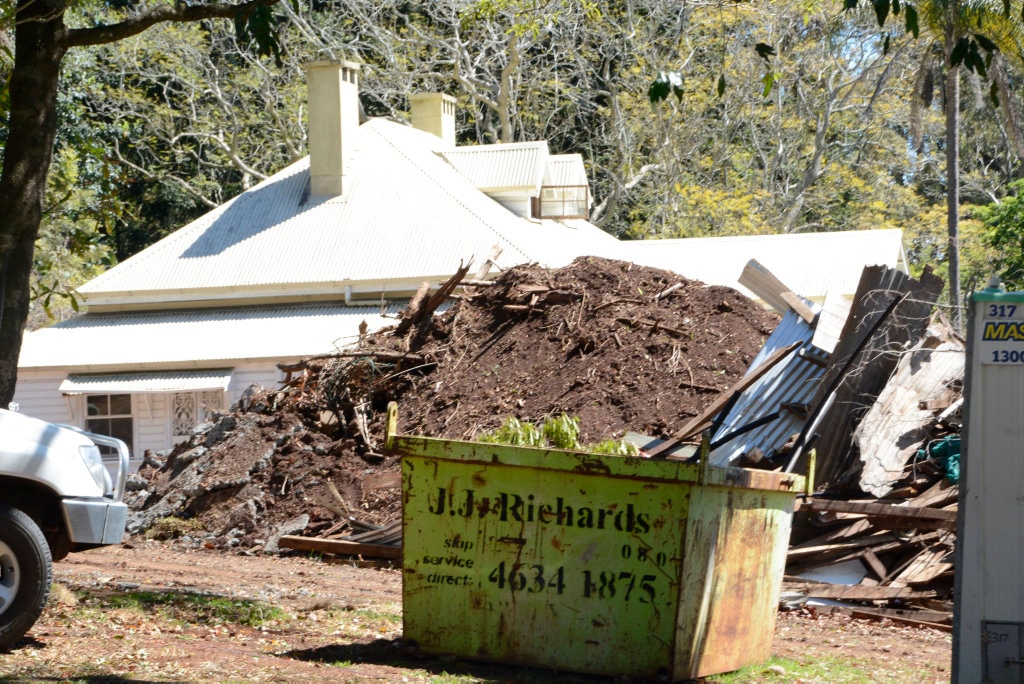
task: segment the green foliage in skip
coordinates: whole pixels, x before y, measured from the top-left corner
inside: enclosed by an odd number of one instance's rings
[[[479,442],[506,444],[516,446],[541,447],[545,445],[545,441],[542,431],[535,426],[510,416],[506,418],[502,426],[495,430],[483,433],[476,438]]]
[[[579,436],[580,430],[578,418],[571,417],[564,413],[556,417],[547,417],[541,427],[541,431],[547,442],[556,448],[563,449],[573,449],[579,446]]]
[[[579,441],[580,428],[579,419],[563,413],[558,416],[549,416],[539,426],[524,422],[514,417],[507,417],[502,426],[495,430],[483,433],[476,438],[480,442],[544,448],[553,448],[567,450],[584,450],[596,453],[623,456],[636,456],[639,450],[636,446],[623,440],[606,440],[595,445],[581,445]]]

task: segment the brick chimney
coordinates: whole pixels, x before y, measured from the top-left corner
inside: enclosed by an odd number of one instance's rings
[[[410,113],[412,125],[419,130],[431,133],[442,139],[448,145],[454,147],[456,143],[455,134],[455,113],[456,101],[454,97],[440,93],[421,93],[410,95]]]
[[[359,110],[358,63],[332,60],[306,63],[308,111],[308,145],[310,157],[311,196],[341,196],[345,190],[359,122]]]

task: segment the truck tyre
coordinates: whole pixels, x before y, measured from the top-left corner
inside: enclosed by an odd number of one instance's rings
[[[52,579],[51,556],[45,537],[32,518],[18,509],[0,503],[0,652],[8,650],[31,628],[41,613],[47,600]]]

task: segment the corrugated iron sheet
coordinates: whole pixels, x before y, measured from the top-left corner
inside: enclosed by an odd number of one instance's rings
[[[396,283],[441,280],[457,270],[460,260],[484,259],[498,246],[502,268],[529,262],[561,267],[577,255],[601,253],[598,245],[614,239],[598,230],[583,231],[556,221],[538,222],[516,216],[474,187],[472,183],[434,153],[438,138],[392,122],[375,120],[360,127],[360,146],[354,163],[351,191],[342,198],[314,201],[308,200],[308,159],[302,160],[79,288],[88,302],[131,300],[149,292],[191,293],[209,289],[296,288],[314,285],[335,286],[339,292],[347,283]]]
[[[555,186],[589,186],[588,179],[582,155],[578,154],[549,155],[547,166],[544,173],[543,185]]]
[[[71,374],[61,383],[59,390],[65,394],[110,393],[146,393],[187,392],[211,390],[225,391],[229,386],[233,373],[232,369],[216,369],[210,370],[104,374]]]
[[[755,383],[741,394],[723,423],[712,438],[712,443],[759,419],[778,412],[779,418],[728,441],[712,451],[710,460],[713,465],[728,465],[734,463],[740,456],[758,451],[766,458],[772,458],[791,436],[799,433],[806,419],[803,414],[783,408],[782,404],[808,404],[813,399],[829,356],[809,343],[814,333],[810,325],[794,312],[790,311],[785,316],[751,364],[751,370],[755,369],[772,353],[797,341],[804,341],[803,345],[774,367]],[[818,361],[813,363],[808,357]]]
[[[234,361],[264,359],[286,360],[327,353],[351,346],[358,340],[360,323],[365,320],[370,332],[395,323],[399,305],[390,306],[385,317],[375,307],[350,307],[334,303],[322,304],[106,314],[87,314],[31,333],[22,349],[19,368],[47,367],[64,368],[78,372],[164,369],[173,365],[184,368],[230,364]]]
[[[850,483],[861,466],[854,456],[852,436],[857,423],[884,388],[896,366],[902,352],[918,342],[925,332],[933,305],[942,289],[943,280],[926,269],[919,281],[897,270],[880,266],[864,267],[852,308],[813,403],[819,421],[814,430],[816,458],[816,478],[821,482]],[[808,453],[805,449],[786,464],[786,472],[806,472]]]
[[[493,191],[540,186],[549,157],[547,143],[542,141],[472,146],[441,150],[440,154],[478,189]]]

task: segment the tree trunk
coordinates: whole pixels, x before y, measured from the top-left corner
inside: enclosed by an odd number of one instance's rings
[[[949,273],[948,288],[954,328],[962,332],[960,273],[959,206],[960,199],[959,184],[960,180],[959,167],[959,100],[960,94],[959,67],[949,65],[947,56],[946,118],[947,234],[948,275]],[[948,49],[947,55],[952,51]]]
[[[19,0],[15,28],[15,58],[10,80],[10,117],[0,182],[0,348],[0,408],[6,408],[13,397],[17,375],[17,366],[30,300],[30,278],[34,245],[41,222],[47,175],[51,160],[56,128],[56,107],[60,64],[66,49],[64,45],[65,29],[62,22],[65,5],[64,0]]]

